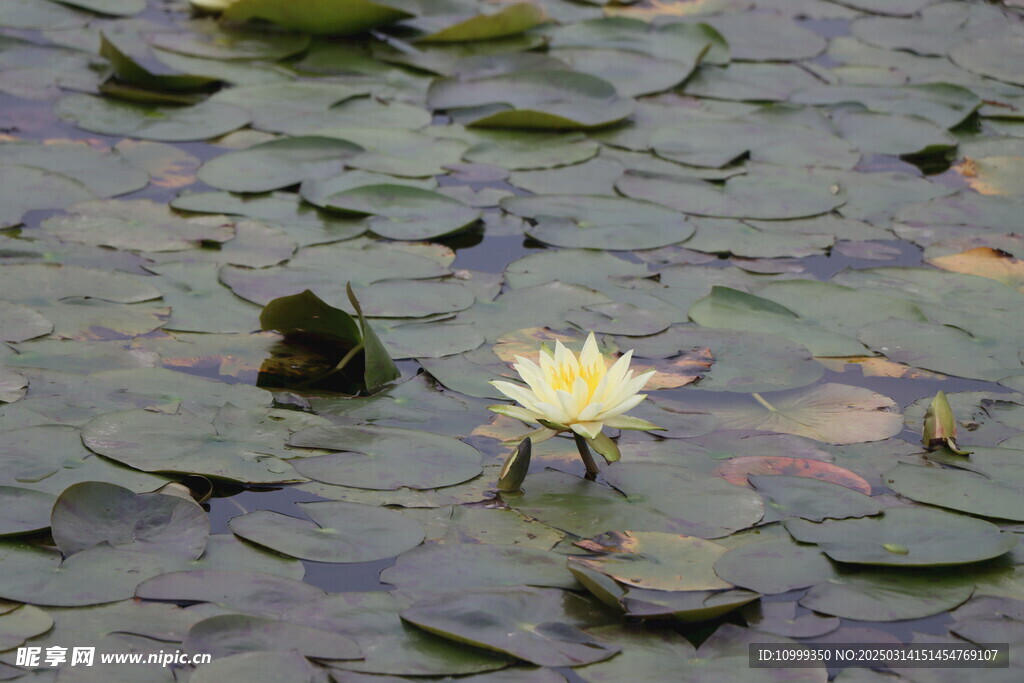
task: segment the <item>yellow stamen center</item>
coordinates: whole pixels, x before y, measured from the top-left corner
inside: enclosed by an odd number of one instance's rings
[[[581,366],[577,375],[572,366],[565,362],[555,367],[549,368],[546,379],[548,384],[554,389],[572,393],[576,378],[582,378],[588,386],[587,401],[591,399],[600,381],[606,373],[606,366],[600,361],[590,366]]]

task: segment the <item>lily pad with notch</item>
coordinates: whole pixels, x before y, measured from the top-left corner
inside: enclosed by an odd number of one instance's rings
[[[320,562],[350,563],[375,561],[395,556],[420,544],[424,538],[423,529],[417,522],[395,511],[352,503],[326,501],[297,504],[313,522],[306,521],[268,510],[258,510],[230,519],[229,526],[232,532],[245,539],[289,556]]]
[[[619,652],[620,648],[604,644],[582,631],[581,627],[605,625],[609,620],[608,615],[588,600],[564,591],[524,587],[465,590],[455,594],[444,594],[419,600],[401,613],[403,619],[432,633],[461,643],[496,651],[542,666],[577,666],[607,659]]]
[[[480,473],[482,454],[470,445],[442,435],[397,427],[355,426],[313,427],[296,432],[287,444],[294,447],[326,449],[340,452],[297,459],[292,464],[304,475],[325,483],[379,490],[393,490],[405,486],[418,489],[427,489],[456,484],[469,480]]]

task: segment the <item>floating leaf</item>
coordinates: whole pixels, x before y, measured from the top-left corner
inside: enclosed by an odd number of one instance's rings
[[[831,559],[849,563],[896,566],[942,566],[982,561],[1001,555],[1016,545],[1016,537],[999,531],[995,525],[983,521],[930,508],[915,507],[911,508],[889,508],[879,517],[824,522],[820,524],[792,518],[786,521],[786,528],[798,541],[817,544]]]
[[[576,666],[606,659],[617,653],[619,648],[605,645],[581,631],[580,627],[602,625],[608,618],[588,601],[574,594],[550,589],[514,587],[508,588],[467,590],[420,600],[402,613],[402,618],[432,633],[460,642],[504,653],[543,666]]]
[[[197,171],[197,178],[215,188],[237,192],[263,192],[294,185],[311,178],[325,178],[338,174],[342,169],[344,160],[360,151],[360,147],[349,142],[326,137],[304,136],[273,140],[238,151],[230,152],[207,162]]]
[[[82,201],[94,198],[93,193],[83,184],[68,176],[29,166],[13,164],[2,164],[0,168],[0,196],[3,200],[3,209],[0,213],[0,227],[9,227],[19,225],[25,213],[31,210],[61,208]]]
[[[1024,79],[1019,72],[1008,65],[1024,58],[1024,41],[1018,33],[1007,32],[1001,35],[985,36],[960,43],[950,51],[949,56],[953,62],[971,71],[992,78],[1024,86]]]
[[[570,558],[568,567],[581,567],[609,576],[624,585],[666,591],[704,591],[730,588],[731,584],[723,581],[714,573],[713,564],[728,550],[723,546],[703,539],[657,532],[624,532],[607,532],[590,540],[576,542],[581,548],[601,554],[595,558]]]
[[[418,42],[442,43],[487,40],[521,33],[541,23],[547,19],[545,11],[540,7],[527,1],[503,6],[495,11],[482,13],[467,19],[457,18],[454,24],[448,22],[451,18],[444,15],[428,15],[404,22],[406,25],[431,32],[418,38]]]
[[[437,434],[393,427],[357,426],[310,427],[295,433],[289,442],[292,447],[319,448],[342,452],[303,458],[292,463],[305,475],[325,483],[381,490],[391,490],[406,486],[421,490],[460,483],[480,474],[481,453],[468,444]]]
[[[964,470],[922,467],[901,463],[883,475],[883,480],[896,492],[923,503],[939,506],[986,517],[1024,521],[1024,501],[1020,495],[1022,487],[1020,481],[1001,481]]]
[[[721,577],[732,584],[766,594],[777,594],[817,584],[835,577],[833,565],[817,547],[798,544],[787,537],[750,543],[733,548],[721,556],[714,564],[714,571]]]
[[[571,71],[524,71],[471,80],[447,79],[434,80],[428,92],[428,103],[432,108],[445,110],[467,125],[485,127],[535,128],[561,130],[586,129],[606,126],[622,120],[633,112],[633,101],[619,96],[612,85],[597,77]]]
[[[947,572],[934,571],[928,572],[917,570],[881,570],[844,572],[835,578],[816,585],[800,600],[799,604],[814,611],[849,619],[872,621],[896,621],[906,619],[916,619],[944,612],[966,601],[974,590],[974,585],[969,575],[958,569]]]
[[[415,6],[398,0],[377,1],[363,0],[346,0],[340,3],[332,0],[298,0],[283,4],[277,0],[237,0],[224,7],[224,18],[241,21],[253,19],[260,19],[272,22],[291,30],[317,34],[336,34],[345,35],[357,33],[399,20],[413,15]]]
[[[793,516],[813,521],[862,517],[878,514],[883,508],[868,496],[845,486],[821,480],[813,477],[776,475],[771,476],[755,475],[748,478],[750,482],[768,500],[766,521]]]
[[[232,519],[229,523],[232,532],[250,541],[294,557],[321,562],[369,562],[395,556],[421,543],[424,537],[423,531],[419,524],[395,511],[349,503],[332,502],[298,503],[313,523],[267,510],[258,510]]]
[[[960,273],[975,275],[992,279],[1024,292],[1024,261],[1013,258],[1005,252],[987,247],[978,247],[961,253],[929,258],[927,262],[942,269]]]
[[[849,470],[830,463],[806,457],[767,456],[744,456],[729,458],[715,468],[714,473],[722,477],[734,485],[749,486],[749,476],[754,475],[774,475],[805,477],[836,484],[870,497],[872,490],[871,485],[860,476]]]
[[[368,222],[368,227],[375,233],[391,239],[420,240],[444,236],[467,228],[480,217],[480,212],[465,205],[459,201],[433,191],[396,184],[365,185],[333,194],[323,202],[327,208],[357,214],[368,214],[374,216]]]
[[[37,532],[47,529],[50,525],[50,513],[57,498],[49,494],[14,486],[0,486],[0,507],[3,511],[0,515],[0,536],[17,535]],[[4,628],[0,626],[0,634]]]
[[[348,313],[327,304],[309,290],[296,295],[277,298],[267,304],[260,315],[260,323],[263,330],[274,330],[299,341],[310,340],[317,344],[328,344],[335,350],[339,359],[330,374],[344,372],[349,362],[361,360],[361,386],[370,393],[400,376],[397,368],[364,316],[350,286],[348,292],[350,302],[358,313],[359,325]]]
[[[156,493],[139,495],[122,487],[101,482],[84,482],[65,489],[52,508],[52,533],[59,548],[68,557],[103,542],[117,549],[176,556],[191,560],[197,559],[204,553],[210,526],[209,519],[201,507],[192,500]]]
[[[59,117],[72,122],[84,130],[110,135],[129,135],[140,139],[173,142],[203,140],[225,134],[242,127],[248,123],[250,117],[240,108],[211,101],[191,106],[145,105],[92,96],[87,94],[72,94],[61,99],[55,106],[55,111]]]

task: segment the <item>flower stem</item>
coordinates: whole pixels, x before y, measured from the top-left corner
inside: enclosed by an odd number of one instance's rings
[[[591,453],[584,437],[577,433],[573,432],[575,442],[580,455],[586,467],[588,478],[592,478],[599,473],[599,469]]]

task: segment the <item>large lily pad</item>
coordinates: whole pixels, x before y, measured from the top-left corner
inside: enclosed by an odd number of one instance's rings
[[[228,404],[218,412],[212,423],[183,408],[170,413],[140,409],[102,415],[89,422],[83,430],[83,440],[89,448],[119,462],[144,471],[189,473],[249,483],[271,483],[300,481],[304,478],[280,458],[293,456],[282,446],[289,429],[257,413],[252,413]]]
[[[235,192],[265,192],[297,184],[309,178],[326,178],[337,174],[342,170],[345,159],[361,151],[360,146],[333,138],[306,136],[274,140],[220,156],[205,163],[196,174],[198,178],[212,187]]]
[[[987,517],[1024,521],[1024,501],[1021,496],[1022,481],[1007,481],[957,469],[945,469],[916,466],[902,463],[885,473],[883,479],[890,488],[899,493],[920,502]]]
[[[718,538],[759,520],[763,513],[763,504],[756,494],[727,484],[718,478],[696,473],[677,466],[660,464],[620,464],[606,468],[605,477],[625,494],[560,472],[549,471],[529,476],[523,486],[524,492],[520,497],[509,494],[502,496],[510,506],[549,525],[588,538],[611,530],[656,531],[710,538]]]
[[[428,104],[435,109],[443,110],[467,125],[488,127],[533,128],[563,130],[598,128],[621,121],[633,112],[633,101],[619,96],[612,85],[598,77],[571,71],[523,71],[472,80],[440,79],[435,81],[428,92]]]
[[[0,515],[0,536],[16,535],[41,531],[50,526],[50,513],[57,498],[49,494],[14,486],[0,486],[0,499],[3,511]]]
[[[273,651],[278,652],[296,651],[306,656],[333,660],[358,659],[362,654],[354,641],[342,635],[307,626],[253,616],[225,614],[211,617],[193,625],[182,646],[198,651],[209,652],[218,659],[245,652]]]
[[[52,508],[52,532],[55,541],[66,557],[101,543],[107,543],[114,548],[175,556],[193,560],[198,559],[205,550],[210,524],[207,516],[200,506],[190,499],[156,493],[140,495],[122,487],[101,482],[85,482],[65,489]]]
[[[304,475],[325,483],[381,490],[391,490],[406,486],[419,489],[457,484],[480,474],[482,454],[470,445],[442,435],[392,427],[357,426],[310,427],[295,433],[288,443],[295,447],[324,449],[342,452],[304,458],[293,463]]]
[[[693,234],[693,227],[677,212],[657,204],[613,197],[567,195],[569,196],[513,197],[501,201],[502,208],[514,214],[536,220],[536,225],[528,229],[528,234],[541,242],[563,247],[616,250],[655,248],[684,241]]]
[[[750,482],[767,500],[766,521],[792,516],[817,522],[827,519],[841,519],[853,517],[863,517],[878,514],[883,508],[868,496],[845,486],[809,477],[782,475],[757,475],[749,477]]]
[[[144,105],[84,94],[72,94],[61,99],[55,107],[56,113],[63,119],[71,121],[84,130],[109,135],[129,135],[140,139],[173,142],[202,140],[225,134],[242,127],[250,120],[248,114],[240,108],[210,101],[192,106]]]
[[[814,585],[836,576],[832,564],[817,547],[798,544],[787,538],[780,538],[749,543],[731,549],[715,562],[714,571],[725,580],[735,585],[766,594],[784,593],[796,589]]]
[[[411,16],[414,5],[400,0],[375,1],[365,0],[346,0],[339,2],[328,0],[296,0],[296,2],[282,3],[275,0],[238,0],[224,7],[224,18],[242,21],[252,19],[267,20],[288,29],[317,34],[353,34]]]
[[[816,544],[831,558],[841,562],[876,565],[921,567],[951,565],[982,561],[1004,554],[1016,545],[1017,540],[1013,535],[1002,532],[995,525],[979,520],[934,509],[914,507],[910,508],[891,508],[879,517],[824,522],[820,524],[792,518],[785,523],[788,531],[799,541]]]
[[[829,383],[812,387],[781,392],[766,398],[756,394],[742,401],[724,398],[709,404],[706,397],[687,397],[687,401],[717,416],[722,427],[732,429],[758,429],[798,435],[838,445],[881,440],[897,434],[903,427],[902,415],[891,411],[896,403],[891,399],[863,388],[840,384]]]
[[[805,171],[779,166],[773,171],[737,176],[726,181],[724,187],[699,180],[668,175],[628,171],[616,184],[616,188],[627,196],[659,203],[692,215],[779,220],[812,216],[825,213],[842,205],[845,201],[845,195],[839,187],[818,179],[808,178]]]
[[[459,642],[500,652],[543,666],[577,666],[607,659],[618,652],[619,648],[606,645],[582,632],[579,627],[598,626],[608,622],[605,614],[588,601],[574,594],[550,589],[514,587],[493,589],[480,589],[422,599],[401,613],[402,618],[430,632]]]
[[[606,575],[625,585],[664,591],[677,591],[718,590],[733,587],[728,583],[721,580],[713,568],[714,564],[728,549],[716,543],[698,538],[655,532],[625,532],[608,532],[591,540],[576,542],[581,548],[601,554],[594,558],[570,558],[569,567],[581,567]]]
[[[467,589],[522,585],[576,589],[578,583],[565,566],[565,556],[556,552],[513,545],[499,545],[472,543],[447,543],[426,545],[400,555],[395,565],[381,572],[381,581],[393,584],[404,594],[419,595]]]
[[[228,525],[234,533],[250,541],[294,557],[322,562],[369,562],[397,555],[421,543],[425,535],[419,524],[395,511],[343,502],[317,502],[298,504],[314,523],[266,510],[258,510],[232,519]]]
[[[1006,32],[1001,35],[981,37],[977,39],[961,43],[950,51],[949,56],[954,62],[967,69],[985,76],[1024,86],[1024,79],[1018,71],[1007,66],[1024,57],[1024,39],[1019,32]]]

